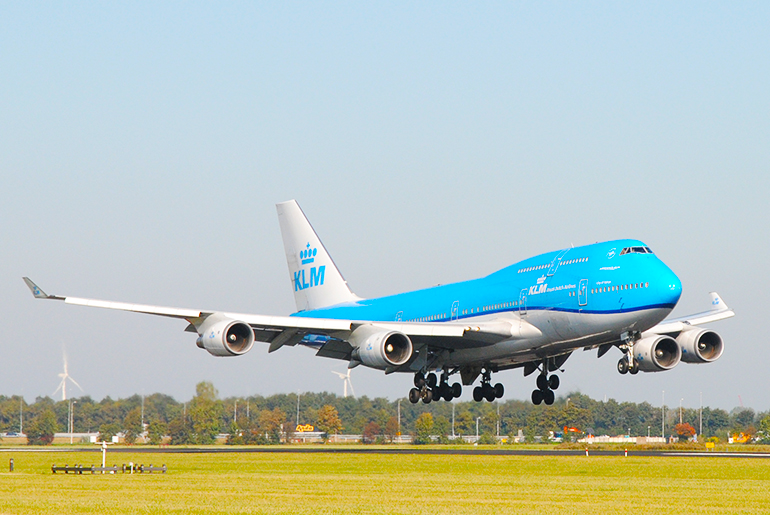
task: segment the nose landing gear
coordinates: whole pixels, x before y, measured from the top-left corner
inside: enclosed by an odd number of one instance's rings
[[[624,352],[624,356],[618,361],[617,369],[620,374],[631,373],[633,376],[639,372],[639,366],[634,356],[634,344],[636,340],[640,338],[639,333],[625,333],[621,336],[624,342],[618,346],[620,350]]]

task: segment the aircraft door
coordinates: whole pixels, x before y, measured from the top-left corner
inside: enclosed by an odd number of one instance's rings
[[[520,294],[519,305],[519,314],[524,317],[527,313],[527,299],[528,291],[526,288],[521,290]]]
[[[587,279],[581,279],[579,283],[578,290],[578,302],[579,306],[586,306],[588,301]]]
[[[550,265],[547,275],[548,277],[553,276],[558,268],[564,257],[570,249],[564,249],[554,258]]]
[[[452,303],[451,310],[451,320],[457,320],[459,316],[459,300],[457,300]]]

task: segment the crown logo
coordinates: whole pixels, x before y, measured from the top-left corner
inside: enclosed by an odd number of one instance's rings
[[[317,253],[317,248],[310,248],[310,243],[307,243],[307,248],[300,252],[301,265],[309,264],[314,262],[314,258]]]

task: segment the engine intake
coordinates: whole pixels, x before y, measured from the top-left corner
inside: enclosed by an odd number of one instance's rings
[[[682,358],[682,351],[677,341],[668,336],[653,336],[640,339],[635,343],[634,348],[635,358],[638,364],[640,371],[649,372],[655,372],[668,370],[676,366]]]
[[[381,369],[400,366],[408,362],[413,354],[413,346],[410,339],[406,334],[396,331],[383,330],[372,326],[361,326],[352,333],[349,342],[355,347],[353,357],[369,367]]]
[[[716,360],[723,354],[723,341],[720,335],[713,331],[705,329],[692,329],[681,332],[676,340],[682,351],[682,361],[689,363],[708,363]]]
[[[252,348],[254,341],[254,333],[252,328],[247,324],[240,321],[228,319],[214,319],[210,316],[198,329],[200,335],[196,342],[197,346],[206,350],[211,354],[215,356],[236,356],[244,354]]]

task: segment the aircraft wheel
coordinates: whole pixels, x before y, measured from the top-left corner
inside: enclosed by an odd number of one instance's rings
[[[416,404],[420,399],[421,393],[420,395],[420,391],[416,388],[412,388],[409,392],[409,400],[412,404]]]
[[[422,402],[425,404],[430,404],[433,399],[433,394],[432,390],[428,389],[427,389],[422,396]]]
[[[433,388],[436,387],[437,383],[438,383],[436,375],[433,373],[427,374],[426,381],[429,388]]]
[[[533,391],[531,397],[532,402],[536,405],[540,405],[542,403],[543,399],[543,393],[541,390],[537,389]]]
[[[619,360],[617,365],[617,369],[620,374],[626,374],[629,370],[628,362],[626,358],[624,357]]]
[[[639,371],[639,366],[635,359],[631,367],[629,367],[629,373],[631,373],[633,375],[637,374]]]
[[[496,398],[502,398],[504,394],[504,387],[501,383],[497,383],[494,387],[494,393]]]
[[[473,393],[473,397],[474,401],[478,402],[482,401],[484,397],[482,387],[478,386],[474,388]]]
[[[551,390],[555,390],[559,388],[560,382],[559,377],[556,375],[551,375],[548,381],[548,385]]]
[[[538,389],[544,391],[548,389],[548,379],[546,375],[544,374],[540,374],[537,378],[537,382],[536,382]]]
[[[436,387],[431,389],[432,396],[432,400],[436,402],[441,401],[443,396],[440,389],[441,388]]]
[[[543,394],[545,404],[547,405],[551,405],[553,404],[555,399],[555,395],[553,391],[551,390],[546,390]]]
[[[486,383],[484,390],[484,398],[489,402],[493,402],[496,398],[495,394],[495,390],[491,385],[487,384]]]
[[[454,398],[458,398],[461,396],[462,392],[462,388],[461,383],[457,382],[452,385],[452,393]]]
[[[417,388],[422,388],[425,384],[425,377],[423,373],[419,372],[417,372],[414,377],[414,386]]]
[[[453,400],[455,398],[454,396],[451,388],[447,388],[446,392],[443,395],[443,399],[448,402]]]

